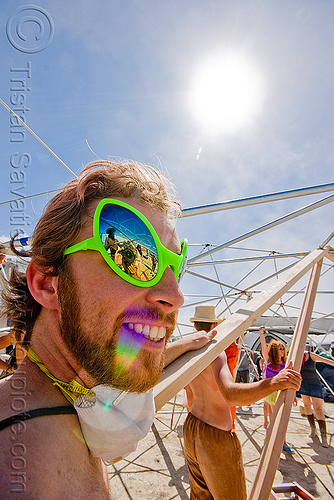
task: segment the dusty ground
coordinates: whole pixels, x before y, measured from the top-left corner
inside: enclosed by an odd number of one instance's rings
[[[108,468],[111,488],[115,500],[158,500],[189,499],[189,487],[187,470],[183,453],[182,425],[187,414],[182,405],[182,393],[177,396],[178,405],[174,407],[169,403],[158,413],[150,433],[139,445],[136,451],[125,459]],[[325,413],[333,418],[327,418],[327,424],[330,447],[326,449],[321,446],[319,442],[314,442],[308,437],[309,429],[307,419],[301,416],[298,408],[293,408],[288,427],[287,440],[297,452],[292,455],[282,453],[274,484],[297,482],[316,498],[327,500],[334,499],[334,403],[325,403]],[[249,407],[237,408],[236,429],[243,448],[243,455],[248,492],[255,476],[264,439],[262,401]]]

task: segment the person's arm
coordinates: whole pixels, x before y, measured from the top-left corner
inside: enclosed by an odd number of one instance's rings
[[[15,337],[15,335],[11,333],[9,333],[1,337],[0,338],[0,349],[3,349],[15,343],[16,342]]]
[[[206,345],[216,336],[217,332],[216,330],[213,330],[208,333],[204,331],[196,332],[185,336],[173,342],[168,343],[166,347],[164,366],[166,367],[176,359],[186,352],[193,350],[198,350]]]
[[[192,408],[194,400],[194,395],[192,390],[190,384],[189,384],[185,386],[186,396],[185,406],[186,406],[188,411],[190,412]]]
[[[9,368],[9,364],[4,361],[1,358],[0,360],[0,370],[2,370],[7,371]]]
[[[288,389],[299,390],[301,383],[301,378],[300,374],[292,369],[292,363],[290,362],[289,366],[281,371],[271,379],[267,379],[251,383],[234,383],[227,367],[226,356],[223,352],[220,356],[214,360],[211,366],[219,389],[227,403],[231,406],[242,406],[251,404],[261,399],[275,391]]]
[[[262,356],[264,361],[267,366],[268,363],[269,356],[268,352],[268,349],[265,338],[264,334],[265,328],[266,327],[262,326],[259,328],[260,342],[261,340]]]
[[[318,362],[324,363],[329,365],[333,367],[334,367],[334,361],[331,360],[327,358],[325,358],[316,354],[317,353],[310,352],[310,356],[313,361]]]

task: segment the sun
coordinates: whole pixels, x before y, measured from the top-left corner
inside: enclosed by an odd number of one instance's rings
[[[199,121],[202,127],[214,133],[234,133],[244,126],[251,123],[254,118],[259,112],[263,104],[264,94],[264,85],[262,75],[248,59],[238,54],[230,54],[216,56],[201,65],[195,75],[192,87],[189,95],[190,99],[190,106],[195,118]]]

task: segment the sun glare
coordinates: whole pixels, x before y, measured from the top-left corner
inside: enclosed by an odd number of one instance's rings
[[[214,133],[231,133],[235,132],[245,125],[249,124],[260,110],[262,105],[264,92],[261,74],[247,59],[239,55],[230,55],[213,58],[202,65],[195,76],[190,96],[190,105],[195,117],[204,128]]]

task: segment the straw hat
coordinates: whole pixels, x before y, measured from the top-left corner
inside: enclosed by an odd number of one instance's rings
[[[216,317],[215,312],[215,307],[213,306],[196,306],[195,308],[195,312],[194,317],[190,318],[190,322],[194,323],[195,322],[203,322],[212,323],[217,322],[220,320]]]

